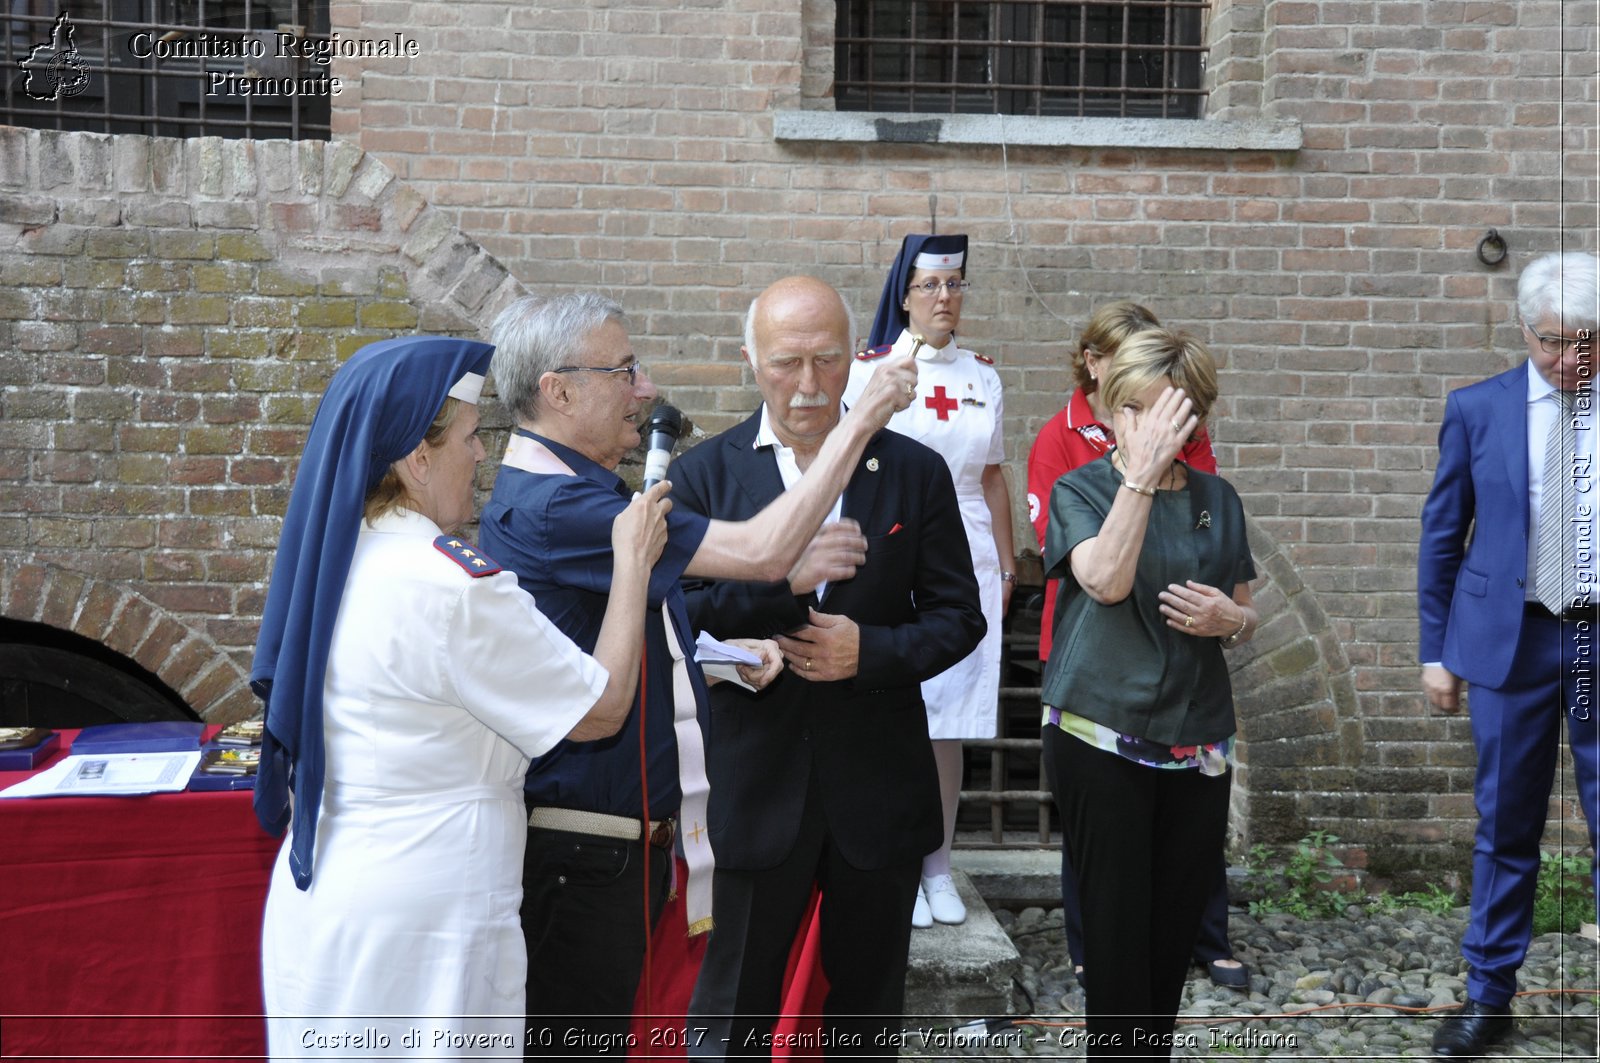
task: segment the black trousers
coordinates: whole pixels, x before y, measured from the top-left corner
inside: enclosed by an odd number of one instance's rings
[[[521,918],[528,954],[526,1057],[599,1055],[623,1059],[645,955],[646,936],[659,917],[669,886],[673,854],[669,849],[649,848],[649,928],[644,918],[645,843],[554,830],[530,829],[525,853]]]
[[[777,867],[760,871],[715,870],[713,898],[714,925],[689,1008],[691,1057],[770,1057],[768,1037],[778,1014],[785,966],[814,882],[820,889],[821,963],[830,987],[824,1002],[822,1038],[817,1046],[804,1046],[798,1055],[813,1056],[819,1047],[829,1057],[896,1059],[903,1016],[905,979],[920,858],[874,870],[854,868],[842,857],[829,834],[813,779],[795,846]]]
[[[1217,960],[1234,958],[1228,937],[1229,899],[1227,877],[1227,856],[1220,849],[1215,858],[1215,883],[1206,904],[1193,953],[1193,960],[1203,966]],[[1075,964],[1082,965],[1084,953],[1083,923],[1077,874],[1071,863],[1071,846],[1064,843],[1061,855],[1061,889],[1065,934],[1069,957]]]
[[[1078,874],[1084,925],[1084,965],[1090,973],[1086,987],[1088,1055],[1169,1058],[1178,1010],[1202,913],[1214,884],[1212,869],[1224,841],[1231,775],[1208,777],[1197,771],[1148,768],[1094,747],[1049,725],[1042,734],[1055,798]]]

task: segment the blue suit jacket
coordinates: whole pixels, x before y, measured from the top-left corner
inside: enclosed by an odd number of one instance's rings
[[[1473,684],[1495,689],[1503,685],[1511,672],[1524,613],[1529,520],[1527,365],[1523,365],[1449,394],[1439,437],[1439,460],[1434,483],[1423,508],[1418,567],[1420,661],[1441,661],[1449,671]]]

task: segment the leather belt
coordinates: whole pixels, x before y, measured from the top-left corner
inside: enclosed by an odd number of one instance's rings
[[[672,846],[675,833],[675,822],[671,819],[651,821],[647,839],[641,832],[641,821],[622,816],[555,807],[536,807],[531,810],[528,822],[530,827],[591,835],[629,841],[646,841],[658,848],[667,849]]]

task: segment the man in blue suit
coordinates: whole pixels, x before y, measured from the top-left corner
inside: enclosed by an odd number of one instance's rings
[[[1441,430],[1436,478],[1424,507],[1418,567],[1422,681],[1429,703],[1445,713],[1459,712],[1461,682],[1469,683],[1471,727],[1478,760],[1474,795],[1479,818],[1474,847],[1471,917],[1461,950],[1470,967],[1467,1003],[1441,1025],[1432,1042],[1436,1057],[1475,1057],[1511,1031],[1510,1002],[1529,941],[1540,844],[1556,767],[1561,716],[1566,716],[1580,799],[1593,847],[1600,811],[1600,737],[1594,663],[1600,629],[1596,612],[1596,426],[1592,349],[1597,316],[1596,258],[1589,253],[1548,254],[1531,263],[1518,281],[1518,309],[1528,353],[1527,363],[1449,394]]]

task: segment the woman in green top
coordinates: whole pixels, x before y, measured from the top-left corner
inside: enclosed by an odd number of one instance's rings
[[[1126,340],[1099,385],[1104,403],[1114,414],[1117,449],[1059,479],[1053,490],[1045,556],[1048,577],[1061,579],[1065,607],[1044,676],[1044,755],[1080,885],[1085,931],[1090,1055],[1169,1056],[1176,1016],[1215,860],[1226,832],[1234,719],[1225,650],[1250,638],[1257,622],[1248,581],[1254,578],[1241,502],[1229,483],[1175,460],[1212,408],[1217,392],[1215,364],[1203,345],[1185,336],[1154,328]]]

